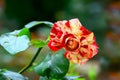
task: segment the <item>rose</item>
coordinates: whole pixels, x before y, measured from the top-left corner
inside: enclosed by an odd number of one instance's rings
[[[50,35],[50,41],[48,43],[49,48],[54,51],[58,51],[59,49],[64,48],[66,51],[66,53],[64,54],[66,58],[75,63],[83,64],[84,63],[94,56],[95,55],[97,54],[98,50],[98,46],[96,42],[95,36],[94,36],[93,32],[92,32],[88,30],[83,26],[82,25],[78,19],[72,19],[68,21],[64,20],[65,21],[59,21],[55,22],[51,30]]]

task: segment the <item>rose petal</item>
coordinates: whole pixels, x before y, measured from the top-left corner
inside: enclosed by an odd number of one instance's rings
[[[86,63],[89,59],[86,57],[82,57],[80,54],[76,53],[66,52],[65,55],[65,57],[69,60],[74,63],[82,64]]]

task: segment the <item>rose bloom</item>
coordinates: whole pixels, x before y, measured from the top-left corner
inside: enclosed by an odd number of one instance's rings
[[[94,56],[95,55],[97,54],[98,50],[98,46],[95,39],[94,33],[88,30],[83,26],[82,25],[78,19],[72,19],[68,21],[64,20],[65,21],[59,21],[55,22],[51,30],[50,35],[50,41],[48,43],[49,48],[53,51],[57,51],[62,48],[64,48],[66,51],[66,53],[64,54],[66,58],[75,63],[83,64],[84,63]]]

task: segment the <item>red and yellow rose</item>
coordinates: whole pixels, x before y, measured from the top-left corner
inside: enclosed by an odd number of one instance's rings
[[[64,48],[66,51],[66,53],[64,54],[66,58],[75,63],[83,64],[84,63],[94,56],[95,55],[97,54],[98,50],[98,45],[97,45],[95,37],[93,32],[92,32],[88,30],[83,26],[82,25],[78,19],[72,19],[68,21],[65,21],[67,20],[55,22],[50,33],[50,41],[48,43],[49,48],[54,51],[58,51],[59,49]]]

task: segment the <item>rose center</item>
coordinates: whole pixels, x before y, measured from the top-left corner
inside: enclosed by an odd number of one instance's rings
[[[66,41],[65,45],[65,49],[70,51],[74,51],[75,50],[79,47],[79,43],[76,39],[72,38],[68,38]]]

